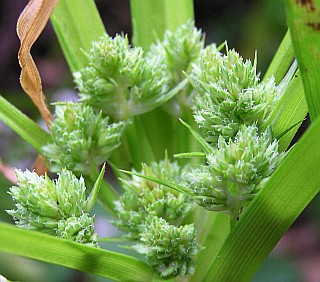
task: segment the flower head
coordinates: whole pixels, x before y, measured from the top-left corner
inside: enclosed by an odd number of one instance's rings
[[[214,45],[207,47],[197,62],[193,64],[193,68],[188,78],[197,92],[194,101],[194,117],[197,124],[204,129],[207,141],[215,145],[221,135],[226,140],[234,137],[242,124],[249,125],[255,123],[261,129],[270,115],[274,105],[278,98],[278,94],[273,77],[266,82],[259,82],[259,78],[256,73],[256,66],[252,64],[250,60],[244,61],[236,51],[232,50],[228,50],[226,55],[219,52]]]
[[[10,188],[9,193],[15,202],[16,209],[7,211],[14,218],[16,225],[22,228],[36,230],[54,235],[58,237],[64,238],[83,243],[96,244],[97,237],[94,233],[93,223],[94,219],[89,216],[87,208],[86,189],[83,177],[79,179],[68,170],[63,169],[57,180],[51,180],[47,175],[43,176],[39,176],[34,172],[17,170],[16,174],[18,181],[18,186],[14,186]]]
[[[122,182],[125,191],[117,203],[117,211],[119,219],[115,224],[119,227],[129,232],[129,237],[134,238],[138,238],[141,231],[143,230],[146,216],[149,214],[165,219],[168,223],[178,225],[182,222],[183,218],[191,211],[194,206],[194,204],[183,194],[153,182],[133,175],[131,179],[127,180],[123,179]],[[152,176],[180,183],[184,181],[182,177],[187,168],[182,169],[176,162],[171,162],[167,159],[150,165],[143,165],[141,173],[147,176]]]
[[[159,57],[146,58],[141,47],[134,48],[129,45],[128,38],[123,36],[118,35],[114,38],[105,35],[98,41],[93,43],[89,56],[90,64],[75,74],[75,81],[78,87],[81,100],[91,105],[97,109],[101,109],[103,113],[112,117],[117,120],[123,120],[135,115],[141,114],[150,110],[155,102],[159,102],[165,96],[168,91],[168,87],[166,83],[165,66],[161,62]]]
[[[125,125],[125,122],[109,123],[109,117],[103,118],[101,114],[95,114],[93,110],[89,105],[85,105],[81,103],[67,103],[65,104],[56,106],[56,114],[55,119],[51,124],[51,129],[50,133],[52,137],[52,143],[48,144],[42,148],[42,152],[48,160],[51,171],[58,172],[64,167],[79,175],[88,173],[91,165],[99,165],[108,159],[112,151],[120,145],[120,138]]]
[[[162,278],[168,279],[180,275],[193,274],[195,269],[194,257],[195,257],[201,249],[196,240],[196,231],[193,224],[178,227],[168,224],[164,219],[154,216],[149,216],[146,220],[145,226],[140,238],[141,243],[134,246],[135,249],[140,253],[146,255],[150,264],[154,267]]]
[[[214,210],[225,211],[230,214],[235,218],[238,218],[241,211],[253,198],[259,190],[261,181],[267,179],[275,169],[283,155],[278,152],[278,142],[273,140],[268,132],[258,133],[257,127],[241,125],[234,139],[227,142],[222,136],[218,140],[217,147],[210,153],[206,155],[207,164],[199,167],[186,175],[187,182],[189,183],[188,187],[195,201],[200,205],[209,210]]]

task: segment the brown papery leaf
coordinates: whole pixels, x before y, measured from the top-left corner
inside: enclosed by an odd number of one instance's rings
[[[23,11],[18,20],[17,27],[17,33],[21,43],[18,55],[19,63],[22,69],[20,79],[21,85],[25,92],[29,95],[33,102],[39,110],[44,120],[48,126],[52,119],[52,115],[50,112],[46,103],[46,99],[43,93],[42,88],[41,78],[34,61],[30,53],[31,47],[40,35],[48,21],[51,13],[59,0],[30,0],[28,4]]]
[[[44,160],[42,156],[40,155],[38,155],[33,165],[34,171],[39,175],[45,175],[49,170],[46,166],[44,162]]]

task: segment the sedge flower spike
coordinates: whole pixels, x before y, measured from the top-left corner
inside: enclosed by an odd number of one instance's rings
[[[193,274],[195,270],[195,266],[194,257],[198,254],[201,249],[200,245],[196,242],[196,230],[193,224],[186,225],[177,227],[169,224],[163,219],[155,216],[148,216],[142,232],[140,238],[141,243],[133,246],[140,253],[146,255],[150,264],[159,274],[161,278],[169,279],[181,275]]]
[[[196,241],[196,231],[193,224],[187,225],[181,225],[186,217],[194,207],[194,203],[185,195],[162,185],[133,174],[131,179],[122,179],[122,186],[125,191],[117,203],[116,208],[118,215],[118,221],[114,223],[123,230],[128,232],[128,237],[139,241],[133,248],[139,253],[145,255],[151,265],[157,272],[161,278],[169,278],[181,275],[192,274],[194,271],[194,257],[202,249]],[[159,163],[153,163],[148,166],[144,164],[142,168],[141,174],[145,176],[155,177],[181,183],[185,182],[182,177],[189,169],[188,167],[180,168],[176,162],[170,162],[167,158]]]
[[[171,88],[185,80],[185,74],[189,74],[192,65],[198,58],[204,47],[204,37],[201,31],[196,28],[193,21],[188,21],[187,23],[177,28],[174,32],[170,31],[165,32],[163,40],[151,45],[150,50],[147,54],[147,58],[159,57],[164,65],[166,66],[165,71],[167,78],[167,82],[170,87]],[[193,90],[189,83],[185,87],[180,90],[178,94],[165,105],[164,110],[168,111],[170,114],[177,117],[181,115],[185,107],[189,108],[192,106]]]
[[[58,172],[65,167],[73,172],[77,175],[85,175],[89,173],[92,166],[96,167],[107,160],[113,150],[120,145],[120,138],[126,123],[122,122],[114,123],[109,123],[109,117],[102,117],[101,113],[97,115],[90,106],[80,103],[71,103],[61,104],[56,105],[55,118],[51,125],[50,131],[52,142],[42,148],[42,152],[48,161],[48,165],[53,172]]]
[[[202,128],[206,136],[206,140],[214,145],[221,136],[227,140],[234,137],[242,124],[250,125],[254,123],[261,129],[272,112],[273,108],[279,97],[276,85],[275,86],[274,77],[265,82],[259,82],[259,78],[256,73],[256,65],[252,64],[250,60],[244,61],[242,57],[234,50],[227,50],[227,54],[223,54],[218,51],[214,45],[209,45],[203,52],[196,63],[193,64],[193,68],[188,78],[197,93],[194,99],[194,117],[197,124]]]
[[[163,40],[151,45],[150,50],[147,55],[149,57],[160,56],[166,66],[165,70],[169,79],[172,84],[177,84],[182,81],[185,77],[184,72],[188,73],[191,67],[191,64],[196,61],[204,47],[204,38],[202,34],[201,30],[196,29],[193,21],[188,21],[187,23],[177,28],[175,32],[167,31],[165,32]]]
[[[141,47],[131,47],[127,37],[118,35],[114,38],[105,35],[98,41],[93,43],[92,47],[88,55],[90,64],[78,72],[74,74],[76,83],[79,90],[79,95],[81,100],[91,105],[96,109],[102,110],[104,114],[108,115],[117,120],[124,120],[130,117],[144,113],[153,109],[171,97],[166,96],[169,90],[166,81],[165,65],[161,62],[161,58],[156,56],[147,59]]]
[[[284,155],[278,152],[278,140],[272,140],[270,133],[267,130],[259,135],[257,127],[241,125],[233,141],[231,138],[228,142],[221,136],[218,140],[217,147],[212,149],[212,151],[206,155],[207,164],[200,167],[185,175],[187,182],[189,183],[188,188],[193,199],[201,206],[209,210],[219,211],[223,211],[231,215],[234,220],[238,219],[241,212],[259,191],[263,182],[270,176],[282,159]]]
[[[134,175],[128,180],[122,179],[122,186],[125,191],[121,196],[118,202],[116,202],[116,210],[118,215],[118,219],[114,224],[123,230],[128,232],[128,237],[135,239],[139,238],[139,234],[143,230],[146,216],[149,214],[165,219],[169,223],[178,226],[194,207],[194,203],[189,198],[183,194],[163,186]],[[166,159],[158,163],[154,162],[150,166],[143,164],[141,174],[148,176],[152,176],[163,179],[183,184],[184,180],[180,177],[188,171],[188,167],[180,168],[177,162],[171,162]]]
[[[86,199],[86,188],[82,177],[78,178],[70,171],[63,169],[59,175],[58,180],[51,180],[47,175],[43,176],[39,176],[34,172],[17,170],[16,174],[18,181],[18,186],[13,186],[9,189],[9,193],[15,202],[16,209],[6,211],[14,218],[17,226],[22,228],[35,230],[78,242],[95,245],[97,244],[97,236],[94,232],[94,218],[89,215],[93,204],[88,202],[96,201],[90,197]],[[95,185],[95,189],[99,189],[101,185]]]

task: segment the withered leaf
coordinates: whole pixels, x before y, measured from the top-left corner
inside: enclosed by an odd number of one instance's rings
[[[30,0],[18,19],[17,28],[17,33],[21,43],[18,55],[19,63],[22,69],[20,79],[21,85],[25,92],[29,95],[33,102],[39,110],[46,124],[49,125],[52,119],[52,116],[46,103],[46,99],[43,93],[42,88],[41,78],[34,61],[30,53],[31,47],[40,35],[48,21],[51,13],[59,0]]]

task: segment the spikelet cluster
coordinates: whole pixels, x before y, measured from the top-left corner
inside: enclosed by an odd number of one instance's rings
[[[207,47],[198,60],[193,66],[191,73],[188,77],[197,93],[194,100],[194,117],[196,122],[203,130],[205,138],[209,143],[216,144],[220,135],[227,140],[234,137],[242,124],[249,125],[256,124],[257,128],[262,128],[270,115],[277,100],[279,95],[273,77],[265,82],[259,82],[259,78],[256,73],[256,64],[252,64],[250,60],[244,61],[242,57],[234,50],[227,50],[227,54],[223,54],[216,49],[215,45],[211,45]]]
[[[101,109],[103,113],[117,120],[124,120],[132,116],[140,114],[149,111],[153,103],[161,99],[168,91],[168,86],[166,82],[165,65],[161,63],[160,57],[155,56],[147,59],[141,47],[131,47],[127,37],[118,35],[114,38],[105,35],[98,41],[93,43],[90,53],[88,54],[90,62],[88,66],[75,73],[75,81],[79,90],[79,94],[82,101],[88,103],[97,109]]]
[[[51,171],[58,172],[65,168],[69,169],[78,175],[85,175],[89,173],[92,166],[96,167],[108,159],[112,151],[120,145],[120,138],[126,122],[110,123],[108,117],[102,117],[101,113],[97,115],[90,106],[80,103],[70,103],[56,105],[55,118],[51,125],[50,133],[53,141],[42,148],[42,153],[48,160]]]
[[[146,255],[150,263],[158,272],[161,277],[168,278],[179,275],[190,274],[194,271],[194,265],[193,258],[201,248],[196,242],[196,231],[194,225],[181,225],[184,219],[194,207],[194,203],[185,195],[161,185],[137,176],[132,176],[132,179],[122,180],[125,191],[117,204],[118,220],[115,224],[123,230],[128,232],[127,236],[140,242],[134,247],[139,253]],[[166,159],[157,163],[153,163],[148,166],[144,164],[141,173],[146,176],[151,176],[180,183],[184,181],[182,177],[188,168],[181,169],[176,162],[171,162]]]
[[[67,170],[63,169],[59,175],[58,180],[51,180],[47,175],[43,176],[39,176],[34,172],[17,170],[16,174],[18,181],[18,186],[12,186],[9,191],[15,203],[16,209],[6,211],[14,218],[17,226],[27,229],[36,230],[63,238],[82,243],[97,245],[97,236],[94,232],[94,217],[91,217],[86,209],[86,189],[83,178],[78,179],[74,174]]]

